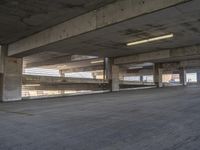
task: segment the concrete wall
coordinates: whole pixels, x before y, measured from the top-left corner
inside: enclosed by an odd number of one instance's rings
[[[107,81],[99,79],[93,79],[81,78],[77,78],[61,77],[57,77],[41,76],[25,75],[24,74],[22,78],[23,84],[37,84],[41,83],[50,84],[72,84],[70,83],[76,84],[81,83],[86,84],[86,83],[90,84],[107,83]]]

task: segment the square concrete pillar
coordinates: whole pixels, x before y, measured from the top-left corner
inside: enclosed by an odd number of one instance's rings
[[[161,68],[159,68],[159,87],[163,87],[162,74],[163,76],[163,69]]]
[[[143,83],[144,81],[142,80],[144,80],[142,75],[141,77],[140,75],[140,83],[144,84]]]
[[[59,70],[60,77],[65,77],[65,73],[61,70]]]
[[[200,84],[200,71],[197,71],[197,83]]]
[[[64,78],[65,77],[65,73],[61,70],[59,70],[60,76],[60,77]],[[60,90],[60,94],[63,95],[65,94],[65,90]]]
[[[120,83],[119,77],[120,69],[119,71],[119,66],[115,65],[112,65],[112,91],[119,91],[120,89],[119,85]]]
[[[163,87],[162,77],[163,71],[162,64],[158,63],[157,62],[154,66],[154,82],[157,87]]]
[[[105,58],[104,61],[104,80],[106,80],[110,82],[111,82],[112,78],[112,74],[111,70],[113,62],[112,58]]]
[[[188,85],[187,84],[186,74],[186,70],[183,68],[181,68],[180,71],[180,83],[184,86]]]
[[[0,56],[1,54],[0,69],[0,101],[6,102],[10,101],[14,101],[21,100],[22,84],[22,60],[21,58],[7,57],[7,50],[6,46],[2,46],[0,50],[1,51]]]
[[[104,74],[105,72],[104,76],[106,77],[104,77],[109,83],[109,87],[111,91],[119,91],[120,87],[119,89],[120,78],[119,80],[120,76],[120,70],[118,65],[114,65],[113,60],[113,58],[106,58],[104,63],[105,67]]]

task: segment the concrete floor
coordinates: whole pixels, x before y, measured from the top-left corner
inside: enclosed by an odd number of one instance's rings
[[[125,91],[117,93],[112,93],[92,95],[71,97],[46,100],[40,100],[0,104],[0,150],[88,150],[199,150],[200,146],[200,88],[192,88],[172,87],[174,88],[150,89],[134,91]]]

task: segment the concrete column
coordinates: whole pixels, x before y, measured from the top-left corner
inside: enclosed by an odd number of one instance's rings
[[[95,72],[92,73],[93,79],[97,79],[97,76]]]
[[[112,58],[105,58],[104,61],[104,79],[110,82],[112,79],[112,74],[111,70],[113,61]]]
[[[65,73],[61,70],[59,70],[60,76],[61,77],[65,77]],[[65,90],[61,90],[60,93],[62,95],[66,94],[65,93]]]
[[[200,71],[197,71],[197,83],[200,84]]]
[[[114,63],[113,58],[105,58],[105,64],[104,62],[105,69],[104,74],[105,72],[104,76],[106,77],[104,77],[109,83],[109,89],[112,91],[119,91],[119,82],[120,70],[118,65],[114,65]]]
[[[0,101],[6,102],[10,101],[14,101],[21,100],[22,86],[22,60],[21,58],[7,57],[7,46],[2,46],[0,49],[0,58],[1,56],[0,64],[1,68],[0,66]]]
[[[183,68],[181,68],[180,71],[180,83],[184,86],[188,85],[187,84],[186,74],[186,70]]]
[[[61,70],[59,70],[60,76],[61,77],[65,77],[65,73]]]
[[[163,71],[162,64],[158,63],[157,62],[154,66],[154,82],[157,87],[163,87],[162,77]]]
[[[140,82],[143,83],[143,76],[140,76]]]
[[[112,68],[113,59],[111,58],[105,58],[104,61],[104,80],[107,81],[108,81],[108,87],[111,92],[112,90],[112,72],[111,68]]]
[[[159,68],[159,87],[163,87],[162,74],[163,76],[163,69],[161,68]]]
[[[120,87],[119,89],[119,80],[120,82],[119,77],[119,72],[120,74],[119,66],[115,65],[112,65],[112,91],[119,91]]]

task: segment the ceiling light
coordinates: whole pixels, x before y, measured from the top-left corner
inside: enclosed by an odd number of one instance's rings
[[[146,43],[147,43],[160,40],[168,39],[174,37],[174,34],[166,34],[168,35],[164,35],[152,38],[140,40],[138,41],[127,43],[127,46],[132,46],[141,44]]]
[[[103,60],[100,60],[96,61],[91,61],[91,64],[103,63],[105,61]]]
[[[136,66],[134,67],[130,67],[127,69],[142,69],[144,67]]]
[[[31,87],[40,86],[40,84],[27,84],[23,86],[27,87]]]

